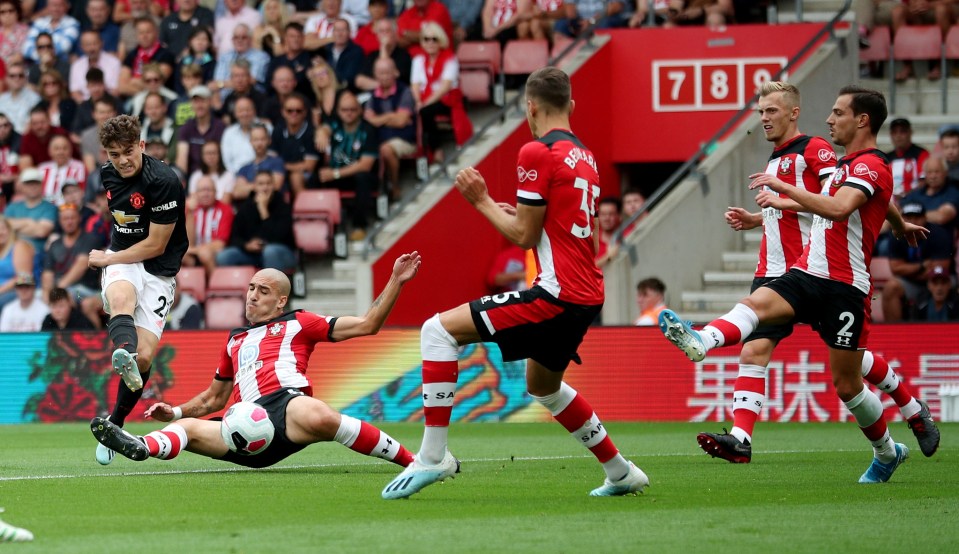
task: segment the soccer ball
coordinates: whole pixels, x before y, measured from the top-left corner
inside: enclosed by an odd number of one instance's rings
[[[265,408],[253,402],[242,401],[231,406],[224,416],[221,425],[221,436],[226,445],[231,451],[244,455],[256,455],[266,450],[272,441],[275,431],[274,427]]]

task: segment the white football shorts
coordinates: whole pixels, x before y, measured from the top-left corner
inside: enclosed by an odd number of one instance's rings
[[[106,292],[110,284],[119,281],[129,281],[137,292],[137,302],[133,317],[135,326],[144,328],[160,338],[164,328],[167,316],[172,306],[174,298],[175,278],[156,276],[146,271],[142,262],[131,264],[120,264],[110,265],[104,268],[101,273],[101,296],[104,304],[103,308],[109,315],[111,312]]]

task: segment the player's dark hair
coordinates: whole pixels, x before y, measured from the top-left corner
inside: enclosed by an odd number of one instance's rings
[[[881,92],[856,85],[849,85],[840,89],[839,96],[850,95],[851,99],[850,106],[856,116],[864,113],[869,116],[870,122],[870,129],[873,135],[877,135],[888,116],[888,111],[884,95]]]
[[[608,204],[613,204],[616,208],[617,212],[622,212],[622,203],[620,199],[615,197],[609,197],[604,197],[599,201],[599,205]]]
[[[637,291],[650,290],[655,291],[661,295],[664,295],[666,288],[665,284],[658,278],[654,277],[650,277],[639,281],[637,285]]]
[[[532,73],[526,81],[526,93],[527,97],[535,99],[540,105],[548,111],[568,112],[571,100],[571,85],[569,77],[566,73],[555,67],[549,66],[540,69]]]
[[[96,83],[103,84],[105,81],[105,77],[102,69],[95,67],[88,69],[85,78],[87,83]]]
[[[105,148],[121,147],[133,144],[137,144],[140,140],[141,135],[141,131],[139,123],[137,119],[129,115],[124,114],[112,118],[106,121],[101,127],[98,134],[101,145]]]
[[[70,298],[67,290],[58,287],[50,290],[48,301],[49,299],[49,305],[59,301],[65,300],[69,301]]]
[[[947,138],[959,138],[959,130],[955,129],[948,129],[943,131],[940,136],[940,140]]]

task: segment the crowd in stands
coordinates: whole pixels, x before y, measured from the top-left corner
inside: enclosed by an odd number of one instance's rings
[[[751,21],[756,11],[750,2],[729,0],[149,0],[0,0],[0,204],[3,208],[0,307],[15,300],[28,274],[37,286],[36,298],[50,308],[64,289],[75,313],[55,319],[62,324],[83,316],[95,329],[103,326],[96,277],[86,269],[86,252],[109,245],[112,221],[98,171],[107,160],[96,133],[101,123],[122,112],[140,117],[147,153],[172,165],[187,189],[190,248],[184,263],[210,272],[220,264],[248,264],[293,272],[298,262],[291,212],[296,195],[309,189],[337,189],[346,203],[345,226],[352,240],[363,240],[378,194],[395,199],[402,193],[402,160],[421,155],[440,163],[453,144],[462,145],[474,132],[459,85],[458,45],[465,41],[548,39],[560,34],[575,38],[588,28],[694,25]]]
[[[874,277],[881,292],[881,313],[885,321],[959,321],[959,295],[956,290],[957,278],[956,270],[959,247],[959,148],[959,131],[949,125],[943,128],[932,152],[912,142],[911,122],[901,117],[890,122],[889,131],[894,148],[888,152],[894,179],[894,198],[905,220],[929,228],[929,234],[915,247],[893,239],[888,232],[881,235],[874,254],[878,259],[874,261]]]

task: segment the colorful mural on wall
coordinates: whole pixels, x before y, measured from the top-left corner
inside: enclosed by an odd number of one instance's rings
[[[584,365],[570,367],[565,380],[586,396],[605,421],[700,421],[714,426],[731,418],[729,399],[737,372],[738,348],[715,349],[703,362],[692,363],[666,341],[656,328],[598,327],[591,330],[579,350]],[[119,380],[109,368],[110,345],[105,333],[0,334],[0,424],[35,422],[85,421],[111,408]],[[346,414],[373,421],[421,421],[419,329],[388,329],[373,337],[332,344],[319,344],[311,357],[308,372],[314,383],[315,395]],[[832,389],[827,352],[816,335],[803,326],[777,349],[769,369],[767,399],[761,421],[842,421],[850,418]],[[461,349],[460,378],[453,415],[453,421],[548,421],[551,416],[525,393],[524,362],[503,362],[495,344],[476,344]],[[927,341],[928,336],[959,336],[959,325],[876,325],[871,332],[870,349],[886,357],[918,395],[929,402],[934,415],[939,413],[939,385],[959,383],[959,341]],[[209,386],[228,334],[218,331],[165,333],[145,396],[129,420],[142,419],[143,410],[159,399],[176,405],[192,398]],[[891,400],[883,396],[889,419],[901,419]]]

